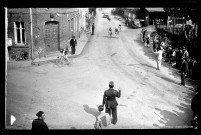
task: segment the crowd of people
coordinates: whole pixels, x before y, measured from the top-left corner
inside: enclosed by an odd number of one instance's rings
[[[182,58],[184,58],[188,65],[188,69],[186,77],[197,82],[198,80],[198,64],[197,60],[189,55],[187,48],[184,44],[179,41],[177,46],[174,46],[172,41],[165,35],[167,34],[162,34],[155,31],[150,34],[148,32],[144,27],[141,32],[141,41],[146,45],[144,46],[148,47],[150,46],[150,42],[152,39],[153,45],[153,52],[157,52],[158,51],[158,47],[162,47],[164,49],[163,52],[163,60],[164,58],[166,63],[167,62],[178,69],[181,69],[182,63]]]

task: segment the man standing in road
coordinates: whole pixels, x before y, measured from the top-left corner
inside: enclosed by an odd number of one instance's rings
[[[92,35],[94,35],[94,22],[92,25]]]
[[[164,51],[162,47],[160,46],[156,49],[159,51],[156,52],[152,51],[157,57],[157,69],[160,70],[162,58],[163,51]]]
[[[181,71],[181,85],[184,85],[185,87],[185,78],[187,74],[188,70],[188,64],[185,57],[182,57]]]
[[[74,55],[75,53],[75,47],[77,44],[77,39],[76,41],[75,36],[73,36],[73,37],[70,41],[71,50],[71,54]]]
[[[109,83],[109,89],[104,92],[103,99],[103,105],[105,105],[105,112],[108,113],[109,113],[110,117],[112,113],[112,119],[111,123],[114,124],[116,124],[117,120],[117,108],[118,104],[116,100],[116,96],[117,97],[119,98],[121,95],[121,91],[119,87],[119,91],[113,89],[114,85],[114,83],[115,82],[111,81]]]
[[[32,125],[32,130],[49,130],[47,125],[44,121],[45,117],[45,115],[43,111],[39,111],[36,115],[38,118],[33,120]]]

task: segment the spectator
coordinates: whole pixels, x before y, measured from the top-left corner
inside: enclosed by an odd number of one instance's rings
[[[148,47],[149,47],[149,45],[150,35],[148,34],[146,34],[145,39],[145,46]]]
[[[187,76],[188,78],[192,78],[192,58],[189,58],[188,56],[187,61],[189,70],[188,71]]]
[[[198,64],[196,59],[194,59],[192,63],[192,78],[193,80],[198,81],[198,70],[199,72],[198,68]]]
[[[73,36],[73,37],[70,41],[71,50],[71,54],[74,55],[75,53],[75,47],[77,44],[77,39],[76,41],[75,36]]]
[[[181,63],[182,59],[181,61],[182,55],[183,54],[181,48],[179,46],[177,53],[176,54],[177,58],[175,59],[177,59],[176,63],[176,67],[179,68],[181,67]]]
[[[183,56],[181,57],[188,58],[189,56],[189,54],[186,48],[183,46]]]
[[[94,22],[92,25],[92,35],[94,35]]]
[[[172,53],[170,57],[171,57],[170,60],[170,64],[173,63],[174,65],[175,61],[176,57],[175,59],[176,55],[176,53],[175,49],[172,49]]]
[[[39,111],[36,115],[38,118],[33,120],[32,125],[32,130],[49,130],[48,126],[47,125],[44,121],[45,119],[45,115],[43,111]]]
[[[145,42],[145,38],[147,31],[145,28],[143,31],[143,37],[142,35],[143,42]]]
[[[160,36],[156,35],[153,40],[153,51],[156,52],[158,47],[160,46],[159,37]]]
[[[185,87],[185,80],[188,70],[188,64],[185,57],[182,57],[181,70],[181,85],[184,85]]]

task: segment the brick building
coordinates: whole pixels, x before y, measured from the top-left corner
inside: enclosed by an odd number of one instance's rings
[[[22,49],[28,52],[30,58],[34,58],[38,57],[38,51],[41,51],[41,56],[44,56],[50,53],[57,51],[66,47],[70,39],[74,34],[78,39],[80,35],[80,20],[79,22],[80,17],[79,8],[8,8],[7,14],[8,22],[8,34],[7,32],[8,38],[13,42],[9,50],[9,54],[18,54]]]

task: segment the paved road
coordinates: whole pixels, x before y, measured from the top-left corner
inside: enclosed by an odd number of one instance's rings
[[[186,88],[179,85],[180,81],[179,75],[171,68],[164,63],[160,71],[156,70],[156,63],[150,48],[145,48],[140,42],[139,37],[140,29],[130,29],[124,26],[122,21],[122,31],[119,38],[115,37],[108,37],[107,31],[110,26],[114,29],[121,22],[113,18],[110,23],[106,18],[102,18],[102,13],[98,11],[95,23],[95,35],[93,35],[79,56],[71,59],[71,65],[59,67],[52,63],[40,66],[29,66],[12,69],[8,69],[7,100],[7,108],[6,110],[8,121],[11,114],[15,116],[17,120],[14,124],[14,128],[23,128],[30,129],[32,118],[34,120],[36,111],[43,110],[46,114],[46,121],[50,129],[94,129],[93,125],[96,119],[95,117],[99,114],[96,107],[101,104],[104,90],[108,88],[109,81],[114,81],[115,89],[122,88],[122,97],[117,99],[119,104],[118,109],[118,121],[116,125],[112,125],[108,127],[113,129],[124,128],[144,129],[151,128],[168,128],[178,126],[189,126],[192,115],[190,107],[191,97],[193,96],[192,87],[189,83]]]

